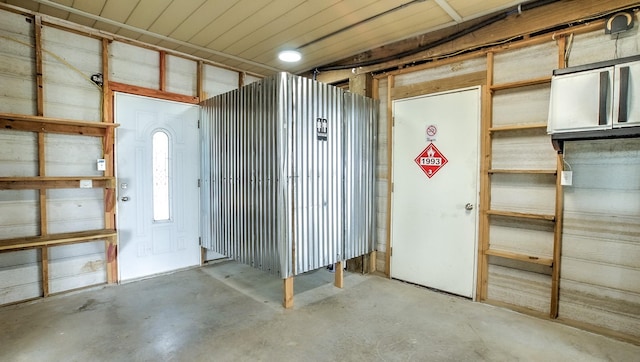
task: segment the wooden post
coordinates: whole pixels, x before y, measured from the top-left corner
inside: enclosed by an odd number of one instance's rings
[[[377,255],[377,251],[375,250],[368,254],[368,271],[369,273],[373,273],[375,272],[377,268],[376,263]]]
[[[159,90],[164,91],[166,90],[166,52],[164,51],[160,51],[159,54]]]
[[[293,276],[291,276],[283,280],[284,294],[283,306],[287,309],[293,308],[293,298],[294,294],[293,287]]]
[[[393,189],[393,179],[392,170],[393,162],[392,158],[393,130],[393,112],[392,93],[394,86],[394,81],[395,79],[393,75],[389,75],[387,85],[387,163],[388,167],[387,174],[387,191],[386,224],[386,242],[385,265],[385,275],[390,279],[390,265],[392,252],[391,245],[391,201]]]
[[[48,258],[48,247],[45,246],[41,248],[42,277],[42,287],[43,297],[48,297],[49,295],[49,281]]]
[[[200,102],[205,100],[206,96],[204,90],[204,70],[203,72],[204,65],[202,60],[197,61],[197,72],[196,93]]]
[[[344,272],[343,263],[342,261],[338,261],[335,265],[335,278],[334,285],[339,288],[343,288],[344,286]]]

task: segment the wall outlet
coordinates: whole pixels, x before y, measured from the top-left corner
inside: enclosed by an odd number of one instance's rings
[[[561,171],[561,185],[566,186],[571,186],[572,184],[572,171]]]

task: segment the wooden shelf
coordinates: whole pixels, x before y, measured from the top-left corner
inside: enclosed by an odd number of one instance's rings
[[[80,184],[81,180],[90,180],[92,184],[92,188],[115,188],[115,177],[106,177],[102,176],[94,177],[79,176],[75,177],[0,177],[0,190],[19,190],[32,189],[75,188],[80,188]]]
[[[97,230],[76,232],[56,234],[52,234],[41,236],[25,237],[0,240],[0,251],[11,251],[58,245],[76,243],[101,239],[112,239],[116,237],[116,231],[112,229],[103,229],[101,230]]]
[[[498,257],[514,260],[532,263],[551,267],[553,264],[553,258],[541,257],[535,256],[517,253],[498,250],[490,249],[485,251],[485,254]]]
[[[507,211],[491,210],[486,210],[487,214],[490,215],[518,218],[551,221],[555,221],[555,215],[545,214],[522,213],[518,212]]]
[[[533,123],[529,124],[524,124],[514,125],[502,126],[490,127],[489,130],[491,132],[514,131],[523,130],[529,130],[542,129],[546,130],[547,126],[547,123]]]
[[[0,113],[0,128],[21,131],[56,133],[81,135],[102,137],[107,135],[107,130],[112,129],[119,126],[119,124],[113,123],[80,121],[46,117]]]
[[[529,86],[551,83],[551,76],[542,77],[520,81],[506,83],[491,85],[490,89],[493,91],[497,91],[511,89],[519,88]]]
[[[521,170],[513,169],[491,169],[487,171],[490,174],[543,174],[556,175],[558,170],[552,169],[527,170],[525,169]]]

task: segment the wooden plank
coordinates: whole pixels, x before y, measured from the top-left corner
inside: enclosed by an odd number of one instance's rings
[[[334,285],[338,288],[343,288],[344,286],[344,270],[343,263],[342,261],[338,261],[335,265],[335,278]]]
[[[246,73],[244,72],[239,72],[238,82],[238,86],[239,88],[243,87],[245,83]]]
[[[35,18],[34,32],[35,42],[35,46],[36,80],[36,88],[37,116],[44,116],[44,94],[43,71],[42,41],[42,18],[40,15],[36,15]]]
[[[553,266],[553,259],[524,254],[505,251],[499,250],[489,249],[485,251],[485,255],[490,255],[504,258],[526,262],[542,265],[549,266]]]
[[[546,169],[529,170],[507,169],[492,169],[488,170],[489,175],[490,174],[553,174],[557,174],[557,170],[553,169],[545,170]]]
[[[43,297],[49,296],[49,264],[48,249],[46,246],[41,248],[41,271],[42,279],[41,281]]]
[[[544,123],[533,123],[531,124],[523,124],[513,125],[494,127],[489,128],[489,132],[497,132],[512,131],[525,130],[542,129],[546,129],[548,124]]]
[[[551,221],[555,221],[555,215],[540,214],[526,213],[507,211],[492,210],[488,210],[485,212],[489,215],[493,215],[509,217],[518,218],[531,219]]]
[[[551,76],[547,77],[544,77],[526,80],[518,81],[507,83],[492,85],[490,87],[492,91],[497,91],[517,88],[549,83],[551,82]]]
[[[78,232],[55,234],[51,234],[39,236],[25,237],[0,240],[0,251],[9,250],[18,250],[48,246],[88,241],[91,240],[112,238],[116,236],[116,231],[112,229],[103,229],[99,230],[95,230]]]
[[[489,218],[486,212],[490,207],[490,180],[488,171],[491,166],[492,162],[491,156],[492,152],[492,144],[489,131],[492,123],[492,114],[493,104],[491,91],[489,87],[493,83],[494,71],[494,54],[490,52],[487,56],[486,81],[487,85],[482,88],[481,131],[480,188],[480,208],[479,212],[480,220],[478,234],[478,258],[478,262],[476,300],[485,300],[487,296],[488,286],[488,258],[485,253],[489,246]]]
[[[199,97],[195,96],[172,93],[154,89],[114,82],[109,81],[109,86],[112,91],[144,96],[161,99],[185,103],[192,104],[199,104]]]
[[[114,234],[112,237],[106,238],[105,244],[106,254],[106,263],[107,283],[110,284],[117,283],[118,279],[118,271],[117,254],[118,246],[117,237],[114,232]]]
[[[390,272],[391,254],[391,203],[393,188],[393,177],[392,173],[393,167],[393,151],[392,147],[393,143],[393,114],[392,110],[393,104],[392,93],[395,83],[395,77],[389,74],[387,84],[387,163],[388,167],[387,176],[387,188],[386,219],[386,241],[385,264],[385,275],[389,278],[391,278]]]
[[[159,90],[164,92],[165,91],[166,91],[166,59],[166,52],[164,51],[160,51],[159,54]]]
[[[293,308],[293,298],[294,294],[293,287],[293,276],[290,276],[290,277],[283,279],[284,298],[283,299],[283,307],[287,309]]]
[[[63,126],[70,126],[105,129],[118,127],[119,124],[112,123],[94,122],[80,121],[65,119],[20,114],[4,113],[0,113],[0,121],[13,121],[18,122],[18,121],[37,124],[37,127],[42,127],[58,125]],[[44,129],[36,129],[35,132],[41,131],[48,132],[50,128]]]
[[[116,187],[115,177],[85,177],[81,176],[77,177],[48,177],[0,177],[0,190],[52,189],[53,188],[80,188],[80,180],[92,180],[92,188],[108,188],[112,189]]]
[[[421,95],[457,89],[486,84],[487,76],[486,71],[481,71],[452,77],[414,84],[409,85],[392,89],[392,99],[401,99]]]
[[[563,187],[561,183],[561,178],[557,176],[556,183],[556,195],[555,214],[556,222],[554,226],[554,234],[553,257],[554,263],[552,271],[552,285],[550,307],[550,318],[554,319],[558,317],[559,309],[560,281],[561,258],[563,223],[564,201]],[[558,153],[557,158],[558,172],[563,171],[563,155]]]
[[[203,68],[204,66],[202,61],[201,60],[197,62],[197,69],[196,74],[197,72],[196,87],[196,93],[201,101],[205,100],[206,98],[204,91],[204,75]]]

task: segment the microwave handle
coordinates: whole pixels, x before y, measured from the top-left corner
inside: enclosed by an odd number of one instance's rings
[[[619,98],[618,123],[624,123],[628,121],[628,101],[629,79],[629,67],[625,66],[620,68],[619,93]]]
[[[599,85],[600,86],[599,93],[599,104],[598,125],[607,125],[607,107],[609,84],[609,71],[604,71],[600,72],[600,76]]]

